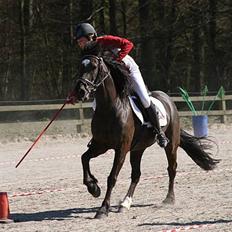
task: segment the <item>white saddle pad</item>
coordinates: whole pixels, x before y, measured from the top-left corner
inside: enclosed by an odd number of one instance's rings
[[[152,102],[157,108],[158,113],[159,117],[160,126],[166,126],[167,124],[167,114],[165,109],[162,103],[157,99],[153,97],[150,97],[150,98]],[[136,105],[134,102],[133,97],[129,96],[129,100],[133,111],[138,118],[141,122],[142,124],[146,124],[147,126],[151,126],[150,122],[146,122],[145,123],[144,118],[140,110]]]

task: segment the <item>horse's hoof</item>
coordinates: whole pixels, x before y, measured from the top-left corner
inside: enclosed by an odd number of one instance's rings
[[[118,211],[118,213],[123,213],[128,211],[129,210],[125,207],[121,206],[119,206]]]
[[[100,196],[101,194],[101,190],[98,185],[94,183],[90,183],[87,187],[88,188],[88,192],[94,196],[96,198]]]
[[[162,203],[165,204],[174,205],[175,204],[175,200],[172,198],[166,198],[165,201],[164,199]]]
[[[98,211],[95,216],[94,218],[97,219],[103,219],[107,217],[108,215],[108,213],[103,213],[105,212]]]

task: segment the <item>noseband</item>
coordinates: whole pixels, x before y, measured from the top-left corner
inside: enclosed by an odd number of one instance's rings
[[[95,83],[96,79],[95,77],[95,80],[91,81],[82,77],[80,77],[78,81],[81,83],[82,83],[87,86],[87,90],[90,94],[90,92],[95,92],[100,85],[103,84],[104,81],[109,77],[110,73],[108,70],[108,72],[99,82]],[[98,72],[96,76],[97,77],[98,77],[100,73],[103,69],[102,70],[103,59],[100,57],[93,55],[86,55],[81,59],[84,60],[86,58],[93,58],[97,60],[98,60]]]

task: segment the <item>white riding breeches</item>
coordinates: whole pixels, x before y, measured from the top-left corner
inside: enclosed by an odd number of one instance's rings
[[[125,64],[126,66],[129,70],[129,74],[131,78],[132,82],[132,88],[139,97],[144,107],[147,108],[150,106],[151,102],[149,95],[140,71],[139,68],[139,66],[137,65],[132,57],[128,55],[126,55],[122,60]]]

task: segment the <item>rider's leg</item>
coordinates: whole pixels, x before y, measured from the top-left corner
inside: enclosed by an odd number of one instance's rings
[[[146,109],[148,113],[149,119],[149,120],[154,128],[154,130],[157,134],[158,144],[162,147],[166,147],[168,140],[165,135],[160,126],[159,121],[158,112],[155,105],[151,103],[150,97],[149,97],[147,89],[144,82],[140,71],[138,66],[133,59],[133,58],[127,55],[123,60],[130,72],[130,77],[131,77],[133,89],[139,97],[143,105]]]
[[[147,108],[147,111],[150,121],[154,128],[154,130],[157,134],[158,143],[160,146],[161,147],[166,147],[168,143],[168,140],[165,135],[161,128],[159,121],[159,115],[157,109],[156,111],[156,107],[151,101],[150,107]]]

